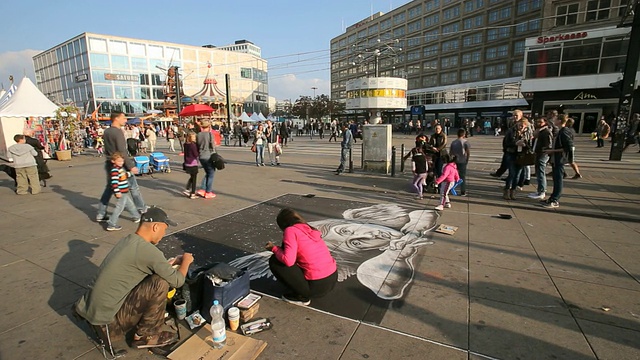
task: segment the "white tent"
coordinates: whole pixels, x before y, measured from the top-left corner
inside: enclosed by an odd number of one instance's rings
[[[254,112],[251,116],[250,118],[255,122],[262,121],[262,119],[257,115],[259,114]]]
[[[3,97],[6,93],[7,92],[3,89],[0,89],[0,99],[4,98]]]
[[[29,78],[25,77],[20,83],[12,96],[1,105],[0,110],[0,158],[7,160],[11,160],[7,153],[8,147],[14,144],[13,135],[24,133],[25,119],[29,117],[53,117],[58,106],[53,103],[43,94],[38,89]]]
[[[248,116],[246,112],[243,112],[240,117],[239,119],[243,121],[244,122],[254,122],[254,120]]]
[[[258,118],[262,121],[266,121],[267,120],[261,112],[258,114]]]

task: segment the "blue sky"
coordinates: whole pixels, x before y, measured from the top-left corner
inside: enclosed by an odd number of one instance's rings
[[[371,10],[384,12],[410,2],[406,0],[335,0],[313,1],[307,0],[181,1],[113,0],[109,1],[77,0],[0,0],[0,13],[2,25],[0,32],[0,80],[7,88],[9,75],[13,74],[16,79],[20,79],[25,71],[34,81],[31,56],[84,32],[90,32],[195,45],[227,45],[239,39],[250,40],[262,48],[263,57],[269,60],[270,95],[279,99],[296,98],[301,95],[311,95],[315,85],[318,94],[329,93],[330,79],[329,40],[342,33],[342,26],[348,26],[370,15]],[[310,52],[314,53],[306,55],[296,55]]]

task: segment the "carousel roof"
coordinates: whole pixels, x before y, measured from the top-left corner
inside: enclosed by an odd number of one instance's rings
[[[195,99],[199,99],[205,102],[224,102],[226,98],[226,93],[219,89],[217,85],[217,81],[210,75],[211,64],[208,64],[207,74],[203,83],[202,89],[198,92],[190,96]]]

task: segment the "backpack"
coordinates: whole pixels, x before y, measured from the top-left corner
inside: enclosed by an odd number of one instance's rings
[[[213,153],[210,158],[209,160],[217,170],[221,170],[225,169],[225,160],[217,153]]]

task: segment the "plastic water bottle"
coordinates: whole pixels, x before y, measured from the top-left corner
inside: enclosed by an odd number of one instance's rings
[[[212,334],[213,347],[219,349],[223,347],[226,343],[226,325],[223,317],[224,315],[224,311],[223,307],[219,304],[218,300],[214,300],[212,305],[210,309]]]

